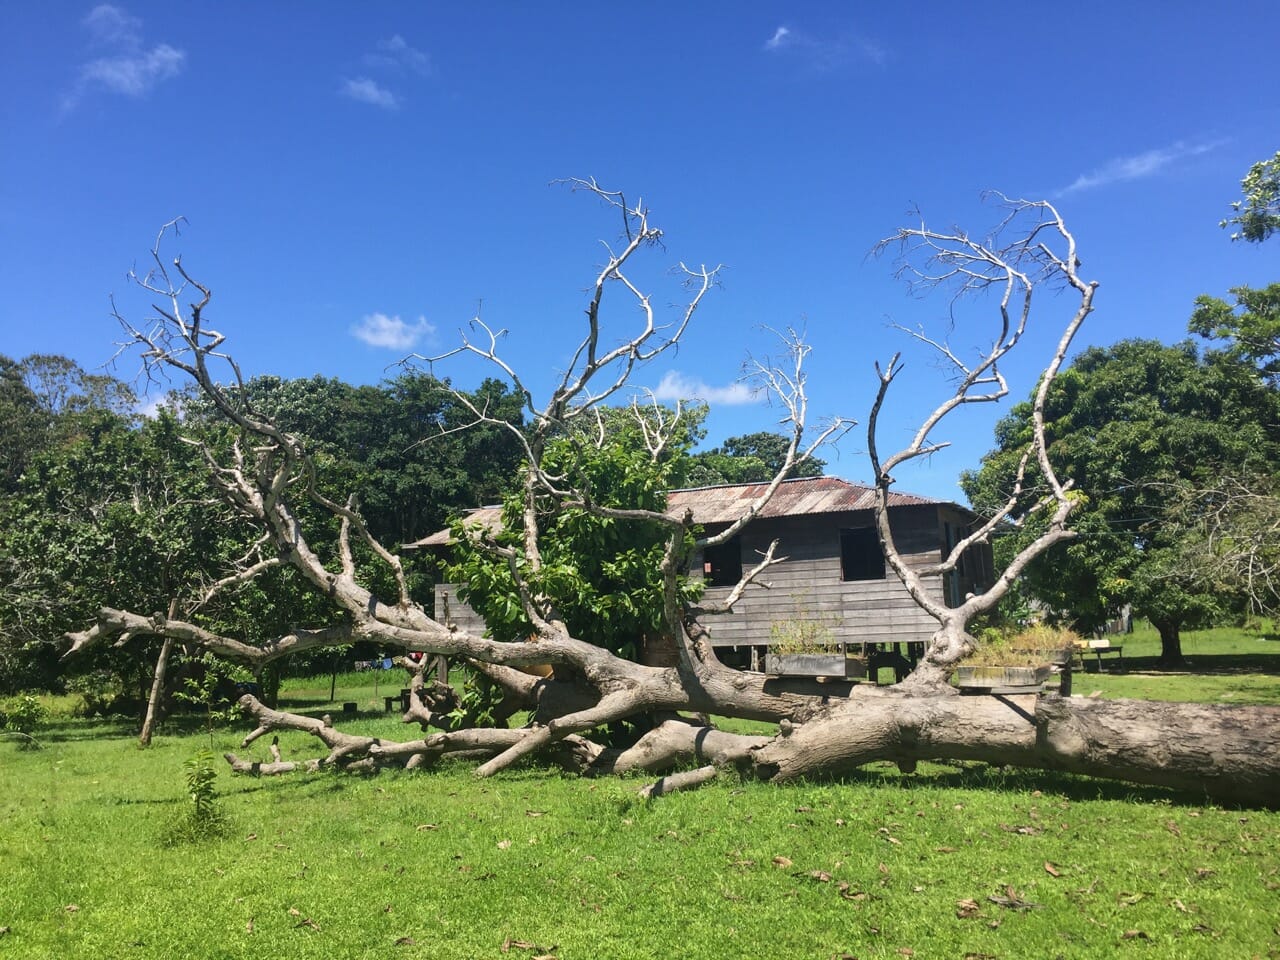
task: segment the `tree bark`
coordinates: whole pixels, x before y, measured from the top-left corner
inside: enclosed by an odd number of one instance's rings
[[[163,643],[157,660],[154,678],[143,724],[139,737],[139,746],[144,747],[150,746],[154,728],[158,718],[168,660],[171,651],[173,640],[166,637]]]
[[[1181,624],[1179,620],[1166,619],[1156,620],[1152,619],[1152,624],[1157,628],[1161,643],[1161,652],[1158,662],[1161,666],[1181,667],[1187,665],[1181,647],[1180,628]]]
[[[165,637],[156,664],[155,673],[139,738],[139,745],[144,748],[150,746],[155,725],[159,716],[167,665],[173,642],[171,638]],[[172,597],[169,604],[167,619],[173,619],[177,611],[177,597]]]
[[[1172,788],[1223,802],[1269,807],[1280,806],[1280,707],[1247,707],[1061,697],[1057,695],[971,696],[942,690],[924,697],[888,689],[832,707],[829,712],[752,752],[755,776],[775,782],[850,769],[875,760],[890,760],[909,766],[919,760],[967,760],[1076,773]]]

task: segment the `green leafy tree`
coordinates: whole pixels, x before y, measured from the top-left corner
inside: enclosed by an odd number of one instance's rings
[[[218,560],[232,549],[227,519],[198,454],[182,440],[180,425],[171,413],[144,421],[99,408],[75,414],[75,432],[33,457],[12,495],[4,502],[0,555],[20,576],[0,600],[0,622],[6,654],[0,683],[10,687],[50,687],[59,683],[62,634],[90,620],[101,605],[135,600],[153,611],[164,611],[175,592],[211,576]],[[97,661],[143,689],[147,668],[135,651],[115,651]]]
[[[1068,611],[1083,629],[1094,628],[1127,603],[1158,627],[1163,661],[1181,661],[1180,628],[1219,617],[1237,601],[1197,571],[1196,554],[1205,541],[1171,513],[1183,490],[1207,488],[1209,480],[1222,476],[1269,475],[1280,461],[1280,399],[1253,370],[1220,353],[1199,354],[1191,343],[1170,347],[1153,341],[1133,340],[1084,351],[1058,379],[1045,406],[1050,459],[1061,475],[1073,477],[1080,502],[1073,517],[1079,537],[1052,550],[1026,569],[1027,592],[1052,610]],[[983,512],[1005,502],[1011,492],[1011,480],[1031,429],[1029,404],[1020,404],[996,426],[997,448],[985,457],[979,470],[964,475],[961,483],[975,508]],[[1001,548],[1006,552],[1035,533],[1034,525],[1008,534]]]
[[[41,408],[39,399],[26,383],[21,364],[6,356],[0,354],[0,492],[8,493],[13,490],[31,457],[47,443],[48,420]]]
[[[1189,324],[1189,331],[1207,339],[1224,342],[1227,353],[1235,359],[1254,365],[1274,382],[1280,374],[1280,282],[1262,288],[1236,287],[1231,289],[1232,302],[1206,295],[1199,296]]]
[[[1223,228],[1230,226],[1237,229],[1232,235],[1233,240],[1244,240],[1250,242],[1262,242],[1280,229],[1280,151],[1274,157],[1254,164],[1241,182],[1244,198],[1231,204],[1235,215],[1220,222]]]
[[[503,526],[488,543],[468,534],[462,521],[454,525],[458,545],[449,578],[460,584],[460,596],[485,619],[495,640],[508,641],[526,640],[533,628],[524,612],[510,564],[518,566],[531,587],[549,600],[574,635],[634,660],[644,644],[661,638],[663,610],[662,583],[659,575],[665,532],[644,521],[594,516],[579,503],[546,496],[537,501],[543,535],[540,541],[542,567],[537,575],[531,574],[522,552],[523,491],[515,490],[504,499]],[[645,441],[645,432],[633,409],[602,410],[603,430],[585,426],[550,440],[543,458],[543,469],[599,506],[663,512],[668,492],[688,470],[688,453],[706,410],[694,407],[674,440],[655,452]],[[694,599],[702,585],[685,580],[681,586],[687,598]]]
[[[729,438],[720,446],[691,456],[686,479],[689,486],[707,486],[719,484],[768,482],[777,474],[785,460],[790,438],[779,434],[768,432],[757,432]],[[815,457],[810,457],[796,465],[790,473],[791,477],[810,477],[821,476],[826,462]]]

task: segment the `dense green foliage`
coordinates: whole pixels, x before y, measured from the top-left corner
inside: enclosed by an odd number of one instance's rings
[[[1127,603],[1162,629],[1168,659],[1180,659],[1179,628],[1220,618],[1237,600],[1223,585],[1201,578],[1195,554],[1205,546],[1192,525],[1174,521],[1170,507],[1225,475],[1240,477],[1269,476],[1280,462],[1280,398],[1252,369],[1219,352],[1200,355],[1191,344],[1168,347],[1153,341],[1125,341],[1110,347],[1086,349],[1055,383],[1046,408],[1049,454],[1061,476],[1071,478],[1080,501],[1072,520],[1080,538],[1053,549],[1028,568],[1024,589],[1052,610],[1067,611],[1080,627],[1091,629]],[[1019,404],[997,427],[997,447],[962,482],[971,502],[981,511],[992,509],[1008,497],[1015,467],[1030,436],[1030,403]],[[1004,538],[998,546],[1006,554],[1037,532],[1033,522]]]
[[[532,591],[548,598],[573,635],[628,657],[637,657],[644,639],[658,636],[663,606],[660,566],[664,548],[664,527],[649,521],[598,517],[577,505],[567,505],[547,496],[538,499],[542,569],[535,573],[527,562],[522,542],[524,495],[518,488],[504,499],[503,528],[494,535],[498,546],[516,551],[516,566]],[[591,427],[550,441],[541,461],[544,469],[600,506],[664,512],[667,490],[678,485],[688,468],[689,449],[700,423],[696,419],[687,421],[682,432],[655,459],[640,438],[640,427],[628,410],[610,410],[608,428],[602,435]],[[484,617],[494,638],[504,641],[523,640],[533,629],[519,602],[519,592],[509,562],[466,535],[464,521],[455,525],[457,548],[449,578],[461,584],[460,596]],[[684,594],[692,599],[700,585],[681,579]]]
[[[1233,358],[1257,366],[1273,383],[1280,374],[1280,283],[1261,288],[1237,287],[1230,291],[1233,302],[1206,295],[1199,296],[1189,326],[1190,332],[1211,340],[1223,342],[1226,350]]]
[[[1241,239],[1251,242],[1261,242],[1280,230],[1280,151],[1271,159],[1260,161],[1252,166],[1241,182],[1244,199],[1231,204],[1235,215],[1222,221],[1221,226],[1238,228],[1231,239]]]
[[[758,432],[746,435],[728,438],[721,446],[692,454],[683,486],[706,486],[724,484],[767,482],[776,475],[784,463],[789,441],[784,435],[768,432]],[[793,467],[790,477],[812,477],[821,475],[826,462],[817,458],[810,458]]]
[[[233,436],[207,403],[188,395],[169,407],[148,418],[130,412],[135,402],[128,387],[108,377],[87,375],[66,358],[35,356],[16,363],[0,357],[0,411],[14,427],[3,448],[5,495],[0,507],[0,565],[5,575],[0,597],[0,690],[56,688],[70,679],[65,671],[93,670],[85,685],[145,698],[158,641],[135,641],[123,650],[104,650],[90,663],[60,664],[63,633],[84,627],[101,605],[162,614],[175,598],[184,614],[205,626],[254,644],[281,635],[297,624],[321,624],[331,615],[327,602],[290,568],[277,568],[195,610],[195,600],[254,542],[258,533],[225,505],[199,449],[186,441],[193,436],[224,456]],[[493,498],[516,464],[518,443],[507,431],[481,428],[441,440],[439,435],[469,422],[472,416],[443,381],[408,373],[380,386],[354,387],[335,380],[258,378],[245,385],[246,401],[300,435],[315,453],[318,488],[337,501],[358,490],[361,512],[374,534],[394,545],[443,526],[452,512]],[[473,396],[477,403],[519,424],[520,405],[503,386],[488,381]],[[314,524],[308,537],[321,552],[335,549],[337,529],[331,517],[298,502],[295,508]],[[410,563],[409,575],[416,597],[429,598],[433,572],[428,557]],[[179,655],[171,683],[177,689],[206,668]],[[389,575],[360,548],[360,568],[374,585]]]

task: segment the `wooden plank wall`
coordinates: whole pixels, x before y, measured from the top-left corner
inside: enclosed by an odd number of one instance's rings
[[[777,555],[788,558],[762,577],[772,588],[749,587],[732,614],[707,619],[714,646],[768,645],[775,624],[801,619],[816,620],[829,629],[833,642],[925,642],[931,637],[936,623],[917,606],[889,568],[883,580],[845,582],[841,581],[840,530],[873,525],[870,510],[837,514],[757,520],[741,536],[743,569],[749,569],[775,537],[780,541]],[[909,564],[920,567],[940,560],[942,511],[946,509],[946,520],[959,528],[968,519],[961,513],[932,505],[894,508],[892,522],[896,543]],[[435,611],[444,614],[444,595],[448,595],[449,620],[462,631],[484,633],[483,619],[458,599],[456,585],[440,584],[435,587]],[[972,589],[973,581],[991,573],[991,564],[989,554],[966,563],[963,590]],[[941,578],[928,581],[933,597],[946,602]],[[711,587],[706,594],[711,600],[726,596],[730,587]],[[701,576],[701,566],[697,563],[693,575]]]
[[[848,513],[760,520],[748,527],[741,538],[744,570],[756,561],[774,537],[780,541],[776,555],[788,558],[761,577],[771,589],[749,588],[731,615],[708,618],[708,625],[714,646],[768,645],[775,625],[798,619],[817,620],[830,630],[834,642],[924,642],[930,638],[937,624],[917,606],[889,568],[883,580],[842,582],[841,577],[840,530],[874,525],[870,510]],[[909,564],[918,567],[939,561],[940,542],[938,506],[896,507],[890,520],[898,548]],[[727,586],[707,588],[707,598],[720,598],[728,593]],[[944,592],[940,579],[930,581],[932,594],[941,601]]]

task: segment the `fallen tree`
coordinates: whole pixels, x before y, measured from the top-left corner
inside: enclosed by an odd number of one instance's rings
[[[227,456],[204,449],[209,469],[229,502],[259,526],[263,537],[237,568],[164,616],[104,608],[88,630],[72,634],[69,655],[87,655],[97,644],[147,635],[197,647],[256,669],[297,651],[369,640],[389,649],[440,655],[469,664],[502,689],[511,708],[532,710],[526,726],[454,729],[451,691],[427,684],[420,665],[403,658],[413,691],[405,722],[419,724],[423,737],[399,742],[342,733],[330,722],[272,710],[248,695],[240,705],[256,725],[243,746],[277,730],[305,730],[328,749],[309,761],[254,761],[227,755],[233,771],[262,774],[331,767],[353,770],[426,766],[443,757],[468,757],[486,777],[534,756],[589,775],[698,765],[650,785],[648,795],[700,785],[725,768],[777,782],[890,759],[907,771],[924,759],[963,759],[1078,772],[1194,791],[1219,800],[1265,805],[1280,803],[1280,709],[1213,707],[1041,696],[965,696],[949,684],[951,671],[977,647],[967,625],[997,604],[1030,560],[1073,535],[1068,523],[1076,497],[1049,460],[1044,432],[1044,398],[1093,302],[1096,285],[1080,278],[1074,238],[1049,203],[1004,200],[1008,216],[986,242],[919,224],[895,235],[901,269],[916,283],[988,295],[995,320],[987,349],[967,361],[946,342],[912,332],[954,368],[953,389],[924,420],[906,447],[885,457],[876,427],[902,365],[898,355],[877,369],[880,385],[866,429],[877,494],[876,523],[887,562],[918,604],[939,623],[923,657],[905,681],[891,688],[775,678],[722,665],[709,639],[708,624],[761,584],[781,558],[775,542],[721,603],[702,602],[683,583],[693,552],[727,542],[756,517],[788,474],[853,424],[836,419],[815,432],[806,427],[805,344],[788,334],[786,363],[753,363],[753,376],[781,408],[789,438],[778,474],[732,524],[712,537],[700,536],[690,517],[601,502],[589,485],[573,484],[545,458],[555,437],[604,443],[604,406],[626,387],[635,368],[676,345],[716,281],[718,268],[680,266],[691,293],[672,324],[660,325],[650,299],[629,276],[631,261],[662,237],[646,209],[589,181],[572,182],[621,216],[621,240],[594,279],[573,360],[542,405],[498,351],[499,333],[474,320],[474,334],[452,352],[478,355],[508,377],[525,406],[528,428],[498,420],[482,405],[460,394],[476,422],[508,429],[525,454],[515,537],[476,528],[467,535],[507,565],[531,632],[520,642],[502,642],[452,627],[411,597],[398,553],[370,535],[354,498],[338,503],[319,492],[305,442],[254,411],[241,392],[239,371],[206,317],[212,291],[189,275],[179,259],[166,264],[156,243],[153,272],[136,280],[161,303],[146,326],[118,317],[150,370],[176,370],[189,377],[238,433]],[[1009,391],[1000,365],[1028,334],[1034,293],[1048,285],[1072,293],[1072,309],[1034,394],[1033,430],[1003,507],[974,528],[928,570],[906,564],[887,518],[895,469],[946,446],[931,437],[945,418],[968,404],[995,402]],[[568,629],[544,578],[541,520],[549,503],[613,521],[642,522],[662,532],[657,618],[676,655],[668,666],[647,666],[583,640]],[[212,632],[199,622],[199,605],[286,563],[331,601],[332,619],[258,645]],[[987,590],[950,608],[935,598],[926,581],[954,572],[964,552],[1009,524],[1033,524],[1038,533]],[[616,290],[641,318],[635,334],[609,346],[602,336],[603,309]],[[674,430],[669,418],[632,405],[649,457],[660,457]],[[636,744],[620,749],[592,739],[593,732],[641,715],[657,722]],[[721,732],[694,718],[711,714],[776,722],[776,737],[747,737]],[[313,546],[301,507],[333,518],[337,545],[329,551]],[[394,589],[384,597],[368,587],[375,566]],[[232,385],[220,384],[209,365],[226,363]],[[520,669],[551,666],[547,677]]]

